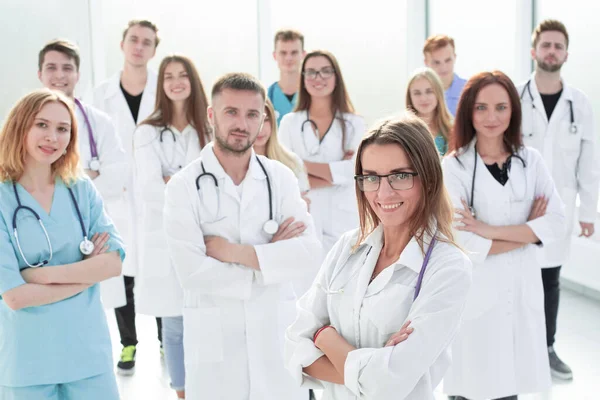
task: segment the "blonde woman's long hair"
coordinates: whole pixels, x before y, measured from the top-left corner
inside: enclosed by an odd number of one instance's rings
[[[298,164],[297,160],[290,151],[289,151],[282,146],[278,139],[277,128],[277,119],[273,105],[267,97],[265,106],[266,118],[270,121],[271,127],[271,134],[266,144],[266,157],[280,162],[285,165],[297,174],[303,171],[303,166]]]
[[[72,184],[83,174],[79,164],[80,157],[78,150],[78,127],[72,103],[63,93],[46,89],[40,89],[27,94],[16,103],[11,110],[0,132],[0,182],[10,181],[17,182],[25,172],[26,142],[27,136],[35,121],[36,116],[46,104],[54,102],[64,105],[68,110],[71,121],[71,137],[66,149],[66,153],[51,165],[51,170],[54,177],[59,177],[68,185]]]
[[[446,104],[444,90],[441,80],[435,71],[427,67],[417,69],[410,78],[406,92],[406,107],[417,115],[419,114],[412,101],[410,93],[410,88],[415,81],[422,78],[427,80],[432,86],[437,101],[437,105],[434,114],[434,120],[439,131],[448,143],[452,129],[453,121],[452,116],[449,111]],[[435,136],[438,132],[430,132]]]
[[[452,224],[454,216],[453,206],[443,181],[443,175],[438,153],[433,138],[424,122],[414,115],[407,115],[400,118],[388,119],[376,124],[363,139],[357,150],[355,169],[355,175],[363,175],[362,156],[365,149],[371,145],[396,145],[403,149],[410,161],[412,167],[417,174],[415,178],[421,180],[421,199],[415,212],[408,223],[410,232],[424,252],[424,239],[438,233],[437,239],[457,246],[454,240]],[[371,207],[365,195],[355,181],[355,185],[360,223],[360,234],[355,246],[356,249],[364,240],[380,223],[376,213]]]

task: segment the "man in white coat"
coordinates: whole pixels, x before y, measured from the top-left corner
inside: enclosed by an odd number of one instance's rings
[[[127,155],[129,171],[133,171],[133,135],[136,125],[148,117],[154,109],[157,83],[157,74],[147,69],[148,62],[154,57],[159,41],[158,28],[152,22],[145,20],[131,20],[124,31],[121,46],[125,60],[123,69],[98,86],[93,93],[93,104],[110,115],[116,125]],[[116,316],[123,349],[117,367],[120,374],[127,375],[134,374],[136,347],[138,342],[135,321],[134,289],[135,283],[134,277],[137,270],[137,257],[138,245],[137,222],[132,172],[127,175],[127,207],[121,211],[128,217],[128,229],[121,231],[128,251],[128,257],[123,265],[124,281],[127,303],[124,307],[115,309]],[[162,343],[161,328],[161,321],[157,318],[158,338]]]
[[[208,115],[214,130],[214,141],[203,149],[200,157],[174,176],[167,185],[164,215],[164,222],[170,254],[184,292],[184,339],[186,374],[186,399],[191,400],[304,400],[308,398],[308,389],[298,388],[284,368],[283,354],[284,332],[296,317],[295,300],[292,282],[317,273],[320,245],[315,233],[313,222],[301,197],[297,181],[292,171],[280,163],[255,154],[252,148],[264,120],[266,91],[258,80],[248,74],[228,74],[218,80],[212,89],[212,106],[208,108]]]
[[[572,371],[556,354],[554,347],[559,301],[559,285],[560,269],[568,257],[575,215],[576,197],[580,197],[579,220],[581,231],[580,236],[589,237],[593,235],[597,209],[600,173],[599,155],[591,103],[583,92],[565,83],[561,76],[561,68],[568,58],[569,37],[565,26],[557,20],[544,20],[533,31],[531,54],[536,63],[535,71],[527,82],[519,86],[522,103],[524,144],[535,148],[542,154],[555,182],[558,191],[566,206],[567,224],[567,234],[563,241],[541,248],[539,253],[545,296],[546,331],[551,371],[553,376],[560,379],[572,379]]]
[[[78,47],[73,43],[67,40],[52,40],[41,49],[38,56],[38,78],[46,88],[62,92],[74,102],[75,113],[79,130],[78,141],[81,164],[86,173],[91,179],[103,198],[105,207],[118,228],[126,224],[119,212],[125,200],[125,179],[128,166],[124,149],[115,127],[108,115],[74,97],[74,91],[79,79],[80,56]],[[105,308],[123,307],[126,303],[123,276],[107,279],[100,283],[102,301]]]

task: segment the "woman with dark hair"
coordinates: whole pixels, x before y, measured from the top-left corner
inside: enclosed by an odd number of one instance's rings
[[[141,239],[140,268],[136,281],[136,309],[138,313],[162,318],[163,341],[168,370],[171,378],[171,386],[182,400],[185,396],[185,384],[183,338],[183,293],[170,259],[163,224],[164,191],[167,183],[173,175],[200,156],[201,149],[210,141],[210,128],[207,115],[207,100],[203,86],[195,66],[189,58],[177,54],[163,59],[159,68],[156,105],[152,114],[138,126],[134,134],[134,148],[136,196],[139,200],[140,228]]]
[[[364,119],[356,114],[347,92],[339,64],[333,54],[327,51],[314,51],[307,54],[302,65],[302,75],[297,106],[294,112],[284,116],[279,126],[279,136],[282,144],[303,160],[308,174],[310,186],[311,213],[314,219],[317,233],[321,238],[325,255],[344,232],[356,227],[358,221],[352,176],[353,176],[354,154],[365,132]]]
[[[521,138],[521,109],[519,96],[512,81],[500,71],[478,73],[467,82],[460,99],[451,140],[451,153],[443,160],[444,180],[456,210],[457,242],[467,251],[474,265],[472,287],[468,297],[461,330],[452,347],[453,362],[444,380],[444,391],[457,399],[516,399],[518,394],[543,391],[550,386],[550,374],[545,339],[544,301],[540,267],[536,259],[536,247],[548,245],[562,237],[565,221],[563,206],[542,157],[536,150],[523,146]]]
[[[323,400],[367,399],[372,400],[434,400],[434,392],[450,362],[449,345],[456,334],[470,283],[471,263],[454,242],[452,230],[453,208],[444,185],[439,157],[433,138],[426,125],[416,116],[387,120],[375,126],[362,141],[357,151],[355,171],[355,188],[361,227],[343,235],[328,254],[312,287],[299,301],[297,318],[286,334],[286,363],[295,380],[306,387],[325,388]]]

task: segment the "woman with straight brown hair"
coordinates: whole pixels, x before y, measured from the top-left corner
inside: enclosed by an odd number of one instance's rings
[[[0,133],[0,399],[117,400],[119,395],[112,364],[112,347],[105,314],[101,303],[99,282],[120,275],[125,252],[122,240],[104,209],[103,201],[94,185],[81,169],[78,151],[78,130],[72,103],[61,93],[43,89],[27,94],[11,110]]]
[[[207,100],[203,86],[195,66],[188,57],[173,55],[163,59],[159,68],[156,105],[152,114],[138,126],[134,134],[134,149],[136,196],[139,201],[141,243],[140,268],[136,281],[136,312],[162,318],[163,344],[172,387],[177,393],[179,398],[185,398],[185,381],[183,344],[183,293],[170,260],[163,223],[164,190],[171,176],[199,157],[202,149],[210,140],[210,130],[207,117]]]
[[[361,227],[343,235],[328,254],[312,287],[299,301],[297,320],[287,329],[285,354],[287,367],[298,383],[309,387],[325,389],[323,400],[367,399],[372,400],[434,400],[434,391],[450,362],[448,347],[458,330],[460,318],[470,283],[470,262],[454,242],[452,228],[453,209],[443,183],[439,156],[427,126],[417,118],[413,116],[380,122],[363,139],[357,151],[355,170],[355,185]]]
[[[311,201],[311,213],[314,219],[317,233],[321,238],[325,255],[344,232],[354,228],[358,222],[353,183],[354,154],[365,132],[365,120],[356,114],[347,92],[339,64],[334,56],[329,51],[319,50],[307,54],[303,62],[298,101],[295,111],[283,117],[279,129],[281,143],[303,160],[308,174],[311,191],[308,196]]]
[[[443,159],[444,180],[457,214],[457,239],[473,261],[473,285],[468,297],[460,333],[452,346],[453,362],[444,380],[444,391],[456,399],[516,399],[518,394],[544,391],[550,386],[550,373],[545,338],[544,300],[540,268],[536,258],[537,245],[547,246],[561,238],[565,223],[563,205],[556,191],[555,186],[541,156],[536,150],[523,146],[521,138],[521,107],[518,93],[510,79],[499,70],[474,75],[464,87],[457,111],[451,142],[452,153]]]

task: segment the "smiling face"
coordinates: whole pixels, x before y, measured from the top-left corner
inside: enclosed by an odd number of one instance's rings
[[[208,108],[208,113],[211,123],[214,128],[214,135],[217,146],[221,149],[228,152],[242,154],[249,150],[254,143],[261,129],[264,117],[265,101],[261,94],[253,91],[243,90],[224,89],[220,94],[213,98],[213,105]]]
[[[497,138],[504,135],[510,125],[511,117],[511,106],[509,94],[504,87],[499,84],[495,83],[486,86],[480,90],[476,97],[473,113],[473,126],[478,137],[490,138]]]
[[[79,72],[74,59],[62,52],[52,50],[45,54],[41,69],[38,73],[39,79],[46,88],[63,92],[67,97],[73,97],[75,87],[79,80]]]
[[[304,82],[306,89],[310,96],[317,97],[326,97],[332,94],[336,85],[336,79],[334,67],[327,57],[323,56],[314,56],[307,60],[304,65]]]
[[[191,93],[191,86],[188,73],[183,64],[179,62],[171,62],[166,67],[164,73],[164,79],[163,88],[168,98],[174,102],[187,100]]]
[[[26,156],[25,161],[26,164],[44,164],[50,166],[60,158],[66,150],[71,138],[71,117],[69,112],[64,104],[57,102],[50,102],[43,106],[39,113],[35,117],[33,125],[27,133],[25,141]]]
[[[405,151],[397,144],[370,144],[363,150],[361,159],[363,175],[377,175],[398,174],[397,179],[412,179],[412,187],[404,190],[393,190],[387,178],[381,178],[378,190],[363,192],[368,204],[385,227],[398,227],[408,225],[414,216],[421,198],[421,182],[418,176],[411,178],[401,172],[415,172],[413,167]],[[405,187],[411,185],[399,184],[397,185]]]
[[[269,117],[269,113],[266,113],[262,127],[255,141],[254,146],[261,147],[265,147],[270,139],[272,132],[272,122]]]
[[[434,89],[431,83],[426,78],[422,77],[414,80],[410,86],[409,90],[412,103],[419,116],[424,116],[431,115],[435,110],[438,104]]]

